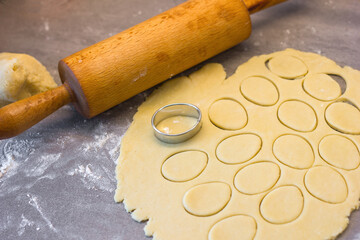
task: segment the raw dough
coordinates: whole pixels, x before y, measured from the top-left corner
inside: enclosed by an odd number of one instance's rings
[[[234,185],[239,192],[246,194],[256,194],[264,192],[272,188],[276,183],[280,177],[280,170],[279,166],[274,163],[265,161],[263,162],[258,162],[250,164],[241,169],[236,175],[234,179]]]
[[[208,111],[210,121],[216,126],[222,129],[229,130],[237,130],[242,128],[246,125],[247,121],[247,115],[245,110],[242,105],[235,100],[231,99],[221,99],[214,102],[210,107]]]
[[[360,113],[359,109],[348,102],[344,102],[338,101],[340,102],[335,102],[329,106],[326,110],[325,115],[328,124],[336,130],[344,132],[344,133],[360,135]]]
[[[206,183],[193,187],[186,192],[183,198],[183,205],[186,210],[191,214],[198,216],[210,216],[215,214],[222,210],[226,206],[229,201],[231,197],[231,189],[229,185],[225,183],[219,182],[209,182],[211,183]]]
[[[8,53],[0,53],[0,107],[15,101],[20,100],[45,91],[57,87],[57,85],[49,73],[43,65],[33,57],[25,54]]]
[[[218,160],[226,164],[236,164],[246,162],[251,159],[260,151],[262,143],[260,137],[254,134],[242,134],[229,137],[220,142],[216,149],[216,155]]]
[[[275,140],[273,147],[273,151],[274,155],[279,161],[288,166],[299,169],[305,169],[309,168],[313,165],[314,161],[314,155],[313,150],[310,144],[303,138],[299,136],[290,134],[285,135],[281,136]]]
[[[313,109],[309,105],[304,102],[296,100],[289,100],[284,102],[279,106],[278,113],[278,117],[281,122],[286,126],[294,130],[302,132],[309,132],[314,130],[317,124],[317,118],[315,113]]]
[[[299,188],[289,185],[291,186],[282,186],[275,189],[265,196],[261,202],[260,206],[260,210],[261,214],[265,220],[271,223],[276,224],[283,224],[291,222],[295,220],[302,212],[304,203],[304,199],[301,191]]]
[[[161,170],[164,177],[171,181],[177,182],[181,182],[188,181],[196,177],[201,174],[201,173],[205,168],[208,162],[208,158],[207,154],[201,151],[195,151],[191,150],[177,153],[169,157],[164,163]]]
[[[244,97],[248,100],[254,103],[259,105],[268,106],[273,105],[278,101],[279,95],[278,91],[275,85],[269,80],[265,78],[261,77],[251,77],[249,78],[244,80],[241,84],[241,85],[240,89]]]
[[[232,216],[225,219],[215,224],[211,229],[209,233],[209,240],[228,240],[239,239],[239,235],[244,240],[250,240],[254,238],[256,231],[256,222],[252,217],[244,215],[235,215],[237,216]]]
[[[321,73],[319,74],[315,74],[306,78],[303,83],[304,90],[310,95],[320,100],[327,101],[333,100],[337,98],[341,95],[341,89],[339,85],[330,75]]]
[[[329,135],[324,137],[321,141],[319,145],[319,153],[322,158],[328,163],[333,166],[347,170],[353,170],[359,166],[360,160],[359,152],[355,143],[354,143],[349,139],[343,136],[337,135]]]
[[[346,228],[351,211],[359,206],[360,188],[359,150],[360,138],[359,133],[360,125],[358,108],[360,104],[360,72],[347,67],[341,68],[332,61],[317,54],[288,49],[281,52],[255,57],[237,68],[236,73],[227,79],[223,67],[218,64],[209,64],[189,76],[168,81],[158,89],[140,106],[132,124],[123,139],[117,170],[118,185],[115,197],[115,201],[123,201],[127,211],[132,212],[132,217],[138,221],[149,220],[145,228],[146,235],[152,235],[155,240],[230,240],[248,239],[263,240],[278,240],[333,239]],[[162,106],[178,102],[192,103],[200,108],[203,114],[203,126],[197,135],[183,143],[169,144],[161,142],[155,137],[150,123],[153,113]],[[341,76],[347,84],[347,90],[339,96],[339,87],[333,82],[328,86],[320,86],[331,80],[324,76],[325,72]],[[263,94],[263,87],[255,88],[256,84],[264,84],[270,88]],[[318,84],[313,78],[322,74]]]

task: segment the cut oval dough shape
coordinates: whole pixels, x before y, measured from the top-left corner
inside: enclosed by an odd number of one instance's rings
[[[360,112],[357,108],[350,104],[345,102],[336,102],[329,105],[325,112],[325,117],[328,124],[334,129],[344,133],[353,134],[360,134]]]
[[[210,230],[208,239],[211,240],[251,240],[255,237],[257,229],[257,225],[255,220],[253,217],[245,215],[236,215],[224,219],[216,223]]]
[[[246,125],[247,121],[247,115],[246,111],[242,105],[238,102],[234,100],[230,99],[221,99],[216,101],[210,106],[209,111],[209,118],[212,123],[216,126],[222,129],[229,130],[237,130],[242,128]]]
[[[171,181],[178,182],[182,182],[191,180],[200,175],[205,168],[208,162],[208,158],[207,154],[201,151],[190,150],[188,151],[180,152],[173,155],[166,160],[162,166],[162,173],[165,178]]]
[[[186,211],[196,216],[210,216],[215,214],[222,210],[226,206],[229,201],[231,197],[231,189],[229,185],[225,183],[219,182],[209,182],[211,183],[206,183],[195,186],[188,190],[185,194],[183,198],[183,205]]]
[[[281,224],[288,223],[295,220],[301,213],[303,208],[304,202],[303,194],[299,188],[294,186],[282,186],[275,189],[266,195],[262,201],[260,207],[260,212],[264,219],[271,223],[277,224]]]
[[[267,191],[274,186],[280,177],[280,170],[279,166],[272,162],[268,162],[264,161],[265,162],[257,162],[249,165],[243,168],[235,175],[234,184],[237,190],[242,193],[249,194],[256,194]]]
[[[273,150],[274,154],[279,161],[284,164],[290,167],[300,169],[306,169],[311,167],[315,159],[314,153],[312,148],[310,144],[303,138],[296,135],[288,134],[279,137],[275,141],[273,145]]]
[[[229,164],[234,164],[243,163],[253,158],[260,150],[262,145],[262,141],[260,137],[254,134],[241,134],[229,137],[220,142],[216,149],[216,154],[219,160],[224,163]]]
[[[277,89],[274,83],[271,81],[263,77],[253,76],[255,77],[250,77],[246,79],[241,83],[240,90],[246,99],[258,105],[265,106],[269,106],[273,105],[277,102],[279,98],[279,94]]]
[[[314,74],[306,77],[303,83],[304,90],[311,96],[315,98],[320,100],[327,101],[333,100],[337,98],[341,95],[341,89],[338,83],[332,78],[328,75],[326,74],[320,73],[318,74]]]
[[[333,166],[347,170],[352,170],[358,167],[360,162],[359,150],[358,149],[354,142],[347,138],[340,135],[328,135],[322,139],[319,145],[319,153],[322,158],[328,163]]]
[[[305,178],[305,185],[310,194],[322,201],[330,203],[340,203],[345,201],[348,194],[348,190],[346,182],[342,175],[338,172],[331,168],[327,166],[317,166],[312,168],[306,173]]]
[[[294,79],[306,75],[308,71],[308,69],[304,62],[297,58],[289,55],[281,55],[270,59],[268,63],[269,70],[281,77],[288,79]]]
[[[57,85],[49,73],[43,65],[33,57],[27,54],[5,53],[0,53],[0,108],[6,104],[20,100],[56,87]]]
[[[281,122],[286,126],[294,130],[302,132],[309,132],[314,130],[317,125],[317,118],[315,113],[312,107],[305,103],[301,101],[295,100],[290,100],[283,102],[280,106],[278,110],[278,117]]]

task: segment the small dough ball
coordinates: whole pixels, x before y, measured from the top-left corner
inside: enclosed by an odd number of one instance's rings
[[[57,85],[50,74],[42,64],[33,57],[26,54],[6,53],[0,53],[0,108],[12,102],[26,98],[56,87]]]

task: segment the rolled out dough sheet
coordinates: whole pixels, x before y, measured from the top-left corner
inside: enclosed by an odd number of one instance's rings
[[[117,169],[118,186],[116,191],[115,200],[123,203],[136,221],[148,220],[145,230],[146,235],[151,236],[156,240],[225,240],[254,239],[259,240],[302,239],[333,239],[346,228],[351,211],[359,207],[360,186],[359,153],[360,135],[360,72],[347,67],[342,68],[332,61],[317,54],[288,49],[283,51],[251,58],[248,62],[240,66],[233,75],[228,78],[221,64],[209,64],[188,76],[168,81],[159,88],[140,106],[132,124],[123,139]],[[150,122],[154,112],[165,104],[188,102],[199,107],[203,114],[203,126],[199,133],[187,141],[179,144],[166,144],[155,138]],[[340,87],[347,85],[345,90]]]

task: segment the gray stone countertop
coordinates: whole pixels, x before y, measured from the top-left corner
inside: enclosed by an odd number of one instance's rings
[[[14,138],[0,141],[0,170],[3,175],[0,179],[0,239],[101,239],[136,240],[147,239],[143,232],[144,223],[136,223],[124,209],[122,204],[116,204],[113,199],[116,182],[114,173],[122,136],[130,124],[138,106],[142,103],[151,90],[148,90],[96,117],[88,120],[81,117],[72,106],[66,106],[24,133]],[[18,52],[33,55],[45,65],[58,83],[57,62],[64,57],[128,28],[184,1],[181,0],[77,0],[0,0],[0,52]],[[207,61],[222,63],[230,76],[237,66],[245,62],[253,56],[290,48],[318,53],[332,59],[342,66],[347,65],[360,70],[360,29],[360,2],[356,0],[291,0],[280,5],[253,15],[253,33],[249,39],[235,47]],[[351,216],[349,227],[338,239],[360,239],[360,211],[355,211]],[[187,74],[201,67],[203,63],[183,73]]]

